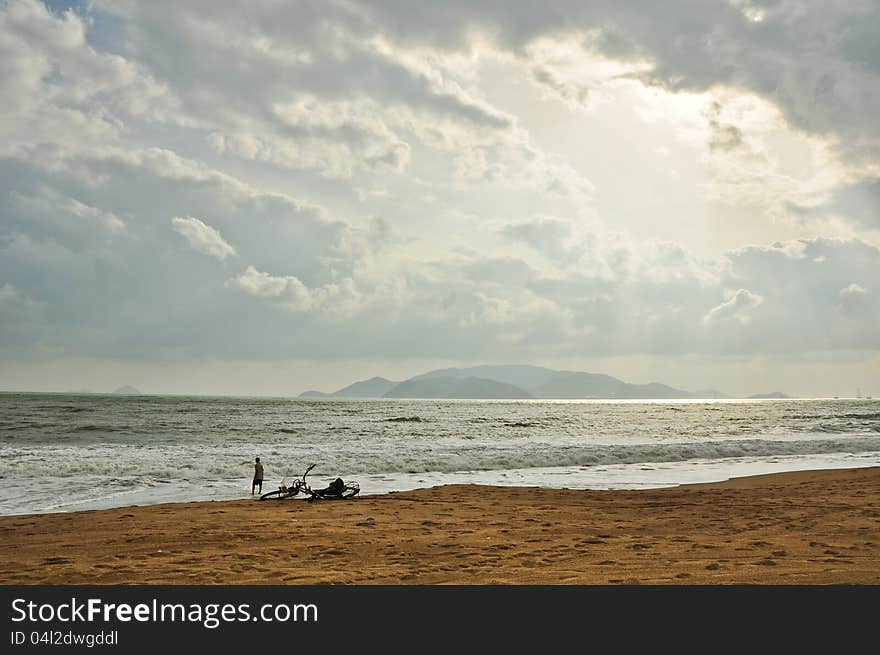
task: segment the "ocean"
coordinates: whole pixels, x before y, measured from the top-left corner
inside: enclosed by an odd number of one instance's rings
[[[337,477],[360,482],[363,495],[456,483],[600,489],[656,488],[778,471],[880,466],[880,401],[867,399],[741,400],[562,401],[372,400],[39,394],[1,393],[0,406],[0,514],[60,512],[165,502],[250,498],[254,458],[259,455],[265,467],[264,493],[316,463],[308,481],[318,487]]]

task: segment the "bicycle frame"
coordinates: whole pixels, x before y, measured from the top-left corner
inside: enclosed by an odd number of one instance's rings
[[[259,500],[278,499],[288,499],[293,498],[302,493],[308,496],[308,501],[325,500],[348,499],[358,495],[360,491],[359,483],[350,481],[344,484],[341,492],[335,493],[324,490],[314,490],[308,484],[306,478],[316,464],[311,464],[299,478],[295,478],[289,487],[285,485],[283,479],[281,485],[277,490],[269,492],[260,496]]]

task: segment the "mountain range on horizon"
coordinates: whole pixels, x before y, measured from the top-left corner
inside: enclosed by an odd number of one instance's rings
[[[142,392],[138,389],[130,385],[124,385],[114,390],[112,394],[121,395],[142,395]]]
[[[724,393],[711,389],[690,392],[657,382],[645,384],[633,384],[608,375],[524,365],[484,365],[473,367],[436,369],[399,382],[380,377],[355,382],[334,392],[306,391],[299,398],[391,398],[458,399],[705,399],[732,398]],[[781,391],[756,395],[751,398],[787,398]]]

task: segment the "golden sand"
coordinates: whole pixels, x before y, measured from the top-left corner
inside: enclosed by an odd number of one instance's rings
[[[880,584],[880,468],[800,472],[740,478],[722,483],[640,491],[587,491],[455,485],[341,501],[233,501],[166,504],[58,514],[0,517],[0,582],[31,584],[593,584]]]

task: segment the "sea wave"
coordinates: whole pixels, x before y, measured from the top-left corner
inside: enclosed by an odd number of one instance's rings
[[[848,438],[793,440],[746,439],[646,444],[627,444],[551,445],[546,443],[462,444],[446,447],[431,443],[405,444],[392,450],[365,441],[349,441],[347,448],[310,444],[271,446],[271,457],[263,459],[269,476],[274,470],[279,478],[309,463],[318,462],[321,470],[334,474],[412,473],[470,471],[673,462],[692,460],[720,460],[745,457],[769,457],[839,453],[880,452],[880,436],[853,436]],[[112,445],[83,447],[71,446],[5,448],[0,463],[0,476],[10,479],[18,477],[71,477],[99,475],[121,478],[142,476],[157,479],[212,479],[250,475],[252,468],[252,452],[259,452],[259,445],[248,450],[215,448],[207,450],[190,446],[167,445],[158,447]]]

